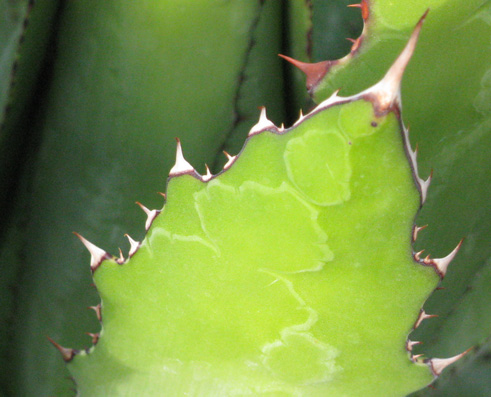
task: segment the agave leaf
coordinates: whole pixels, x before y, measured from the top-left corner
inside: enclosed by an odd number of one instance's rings
[[[91,349],[76,351],[58,346],[69,366],[81,395],[118,395],[122,394],[171,395],[195,394],[208,395],[265,394],[355,396],[404,395],[431,382],[448,362],[436,359],[425,362],[411,354],[412,344],[406,340],[409,331],[427,317],[419,308],[446,272],[445,261],[423,260],[412,253],[413,219],[422,202],[425,185],[418,177],[406,130],[401,122],[397,83],[413,49],[420,24],[405,50],[380,83],[356,96],[345,98],[334,95],[297,121],[291,129],[278,128],[268,120],[264,109],[239,155],[230,158],[222,173],[200,175],[183,156],[180,141],[167,184],[167,201],[161,211],[149,211],[148,233],[142,243],[131,240],[130,253],[117,258],[80,237],[91,254],[91,267],[101,299],[102,330]]]
[[[54,18],[58,5],[58,0],[40,0],[35,2],[31,0],[19,0],[15,1],[1,0],[0,5],[0,191],[7,192],[16,186],[15,173],[19,152],[25,142],[26,128],[24,121],[27,113],[26,108],[32,99],[35,85],[52,31]],[[2,194],[0,198],[0,208],[11,205],[8,201],[8,194]],[[0,234],[4,233],[7,219],[7,214],[0,226]]]
[[[426,343],[433,355],[451,355],[472,344],[479,344],[483,337],[491,334],[490,322],[473,317],[470,305],[462,304],[466,291],[480,275],[491,254],[489,247],[491,214],[488,205],[491,168],[491,121],[489,109],[489,81],[491,62],[489,47],[491,32],[491,1],[468,1],[451,0],[398,2],[373,0],[365,1],[367,18],[363,34],[354,46],[351,54],[341,60],[324,63],[326,75],[310,88],[318,102],[329,96],[334,89],[342,88],[341,93],[349,94],[365,88],[378,80],[395,53],[399,51],[409,33],[410,26],[425,10],[430,9],[420,43],[408,70],[402,89],[405,104],[404,117],[411,129],[411,141],[419,147],[418,162],[422,175],[428,175],[433,168],[435,172],[427,203],[416,220],[417,225],[430,225],[422,234],[417,244],[417,250],[432,246],[431,255],[444,256],[465,236],[465,241],[458,259],[460,266],[454,266],[443,284],[446,289],[433,295],[425,307],[428,312],[437,313],[440,317],[423,325],[413,337]],[[465,325],[452,327],[453,320],[446,317],[451,314],[465,320]],[[484,291],[480,301],[485,306],[491,303]],[[473,330],[464,336],[459,329]]]
[[[158,1],[132,2],[91,0],[67,2],[62,13],[52,85],[44,101],[45,109],[35,127],[41,129],[43,138],[39,151],[27,165],[33,174],[29,189],[15,219],[28,221],[17,226],[21,236],[20,251],[12,253],[13,244],[4,241],[3,263],[21,262],[23,269],[15,282],[15,320],[12,326],[7,382],[10,393],[21,395],[64,395],[71,393],[72,383],[63,377],[67,372],[46,339],[47,335],[59,341],[81,348],[91,340],[83,331],[97,332],[98,324],[86,307],[97,304],[96,290],[90,290],[90,272],[72,257],[84,255],[71,231],[77,230],[93,239],[98,239],[114,250],[127,244],[122,233],[128,232],[137,238],[143,234],[141,223],[144,216],[133,203],[138,199],[149,207],[163,201],[156,193],[164,187],[161,170],[170,170],[174,157],[173,150],[164,141],[170,142],[179,135],[192,150],[191,158],[201,164],[212,163],[236,125],[235,100],[241,86],[254,33],[264,9],[259,2],[239,1],[194,1],[190,2]],[[276,62],[276,49],[269,56]]]

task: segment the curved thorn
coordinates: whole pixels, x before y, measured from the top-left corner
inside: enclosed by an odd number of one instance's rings
[[[426,319],[438,317],[438,315],[432,315],[428,314],[422,309],[415,324],[413,328],[415,329],[419,327],[421,325],[422,321],[426,320]]]
[[[307,90],[310,91],[319,83],[328,71],[334,61],[325,61],[314,63],[307,63],[299,61],[285,55],[279,54],[279,56],[292,64],[303,72],[306,76],[306,82]]]
[[[435,376],[439,376],[443,371],[445,368],[454,363],[460,359],[464,356],[471,350],[474,348],[470,348],[465,351],[464,352],[452,357],[444,359],[434,358],[431,359],[427,361],[427,363]]]
[[[136,204],[144,211],[147,216],[147,219],[145,223],[145,229],[147,232],[150,228],[152,223],[157,216],[160,212],[160,210],[151,210],[144,206],[144,205],[137,201]]]
[[[179,138],[176,138],[177,145],[176,152],[176,159],[175,164],[170,171],[169,177],[171,177],[183,174],[195,172],[194,168],[185,159],[183,155],[182,148]]]
[[[88,309],[94,310],[94,311],[96,314],[98,320],[101,321],[102,321],[102,315],[101,304],[99,304],[95,306],[89,306]]]
[[[86,332],[85,334],[91,337],[92,339],[92,344],[95,345],[97,344],[99,338],[99,334],[97,333],[92,333]]]
[[[403,74],[414,52],[423,23],[429,10],[427,10],[421,18],[415,27],[405,47],[383,78],[379,83],[368,89],[366,93],[372,97],[378,113],[385,113],[393,108],[394,105],[399,106],[400,104],[400,87]]]
[[[158,192],[158,194],[162,196],[164,199],[164,200],[168,199],[166,197],[166,194],[161,192]]]
[[[430,263],[434,265],[436,270],[441,277],[442,278],[445,276],[449,265],[453,260],[459,251],[461,246],[462,246],[464,239],[461,239],[460,241],[454,249],[446,256],[442,258],[435,258],[431,259]]]
[[[260,114],[258,122],[251,128],[248,135],[249,137],[259,133],[270,128],[272,128],[276,129],[276,126],[267,117],[266,113],[266,109],[263,105],[260,108]]]
[[[118,264],[123,264],[125,261],[124,255],[123,254],[121,248],[117,248],[119,249],[119,254],[120,254],[118,259],[116,260]]]
[[[73,358],[76,353],[76,350],[68,348],[64,348],[49,337],[46,337],[61,354],[64,361],[66,362],[70,362]]]
[[[359,47],[361,42],[360,39],[345,38],[353,44],[351,48],[351,52],[355,52]]]
[[[421,344],[423,343],[419,341],[415,341],[407,340],[406,347],[406,351],[407,349],[410,353],[412,351],[414,346],[417,345]]]
[[[207,164],[205,164],[206,172],[206,174],[202,176],[202,180],[205,182],[209,181],[213,176],[213,175],[210,170]]]
[[[99,267],[103,260],[112,258],[107,252],[93,244],[76,232],[72,232],[77,236],[87,249],[91,255],[91,259],[90,266],[92,271],[94,271]]]
[[[359,4],[353,4],[347,5],[347,7],[360,8],[362,13],[362,17],[365,22],[368,19],[369,15],[369,10],[367,0],[361,0],[361,3]]]
[[[133,239],[127,234],[125,234],[125,237],[127,237],[129,241],[130,244],[129,257],[131,257],[136,253],[139,248],[140,244],[140,242],[136,241]]]
[[[426,225],[419,227],[415,225],[414,225],[413,229],[413,233],[412,238],[413,236],[413,241],[414,243],[417,239],[418,234],[420,231],[425,229],[428,225]]]
[[[419,262],[420,262],[421,259],[420,258],[421,255],[424,251],[424,249],[418,252],[414,253],[414,255],[413,255],[415,260]]]
[[[234,162],[237,156],[232,156],[228,153],[225,151],[223,151],[228,160],[226,164],[223,167],[224,170],[228,169]]]
[[[421,193],[422,202],[423,204],[426,200],[429,187],[430,186],[433,175],[433,170],[431,170],[431,172],[429,176],[426,180],[421,180],[423,179],[419,178],[418,177],[421,191]]]

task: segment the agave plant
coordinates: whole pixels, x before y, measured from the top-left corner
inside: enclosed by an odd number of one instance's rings
[[[71,395],[72,380],[64,378],[64,362],[46,340],[49,335],[62,352],[81,395],[179,394],[404,395],[426,385],[471,345],[476,348],[454,366],[456,372],[433,385],[442,395],[488,395],[485,358],[489,347],[489,312],[485,198],[489,161],[489,120],[486,72],[489,67],[489,2],[433,1],[395,4],[381,0],[356,4],[365,22],[363,34],[354,41],[350,54],[338,61],[307,63],[322,55],[321,44],[328,35],[319,24],[324,10],[333,15],[333,2],[217,1],[124,3],[68,1],[60,10],[52,84],[36,107],[31,130],[42,130],[40,145],[32,149],[37,159],[13,178],[18,190],[2,246],[2,309],[5,320],[3,391],[13,395]],[[51,25],[54,5],[22,3],[13,41],[21,56],[32,52],[23,38]],[[297,72],[285,73],[278,57],[282,33],[288,33],[289,47],[282,48],[307,75],[308,89],[319,105],[288,128],[281,126],[289,106],[306,107]],[[396,63],[416,21],[431,7],[417,48],[403,80],[404,122],[411,124],[411,144],[402,120],[397,84],[414,48],[420,24]],[[163,210],[150,210],[140,203],[148,217],[144,239],[142,217],[129,206],[137,199],[151,208],[161,208],[154,191],[167,189]],[[92,254],[91,267],[97,290],[90,289],[91,277],[82,245],[76,246],[73,230],[105,247],[103,251],[79,235]],[[2,137],[20,132],[14,111],[6,111]],[[15,73],[6,70],[7,101],[21,106],[13,91]],[[131,233],[129,254],[114,255],[124,233]],[[420,228],[412,225],[421,202],[426,202],[415,223],[429,226],[411,247]],[[170,140],[179,136],[185,148],[186,162],[178,142],[177,161]],[[435,169],[431,189],[418,175],[429,175],[431,165]],[[442,256],[439,260],[419,253],[420,245]],[[263,110],[256,126],[258,105],[266,105],[271,123]],[[455,265],[446,269],[465,237]],[[423,306],[435,286],[444,286]],[[83,311],[86,305],[96,310],[97,317]],[[418,356],[422,352],[429,357],[453,357],[450,361]],[[44,18],[28,19],[35,9]],[[411,147],[419,143],[419,161]],[[17,76],[14,84],[30,84]],[[170,168],[166,189],[162,178]],[[424,321],[437,312],[441,318]],[[410,340],[425,341],[422,348]],[[223,150],[233,155],[216,157]],[[30,35],[39,41],[47,35]]]

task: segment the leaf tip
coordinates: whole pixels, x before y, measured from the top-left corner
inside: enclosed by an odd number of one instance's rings
[[[420,19],[416,25],[406,45],[385,75],[382,80],[369,89],[366,92],[376,107],[378,113],[383,114],[389,111],[400,107],[400,87],[404,72],[415,50],[416,46],[423,23],[429,10],[427,10]]]

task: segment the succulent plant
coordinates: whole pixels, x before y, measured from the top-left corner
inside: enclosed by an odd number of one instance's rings
[[[449,361],[418,356],[456,357],[471,345],[476,349],[443,374],[433,393],[441,395],[489,395],[489,306],[486,193],[489,182],[489,55],[490,2],[456,0],[401,2],[364,0],[358,5],[366,26],[347,57],[311,66],[293,61],[307,71],[310,91],[319,105],[288,128],[274,126],[263,109],[255,127],[256,106],[265,105],[273,122],[290,124],[288,112],[299,107],[307,108],[297,72],[284,74],[278,57],[283,32],[288,36],[287,54],[306,62],[319,60],[326,34],[318,22],[323,12],[347,1],[217,1],[124,3],[115,1],[66,1],[58,12],[53,77],[48,91],[38,100],[34,120],[27,119],[31,132],[41,131],[24,158],[30,159],[19,177],[15,155],[0,141],[14,177],[9,186],[18,186],[0,254],[3,328],[2,392],[14,395],[71,395],[63,362],[45,339],[48,334],[63,353],[81,395],[154,394],[231,394],[238,392],[296,395],[403,395],[430,383]],[[419,143],[418,165],[402,120],[397,95],[384,106],[380,90],[389,81],[383,77],[411,34],[412,27],[429,6],[430,12],[402,86],[405,122],[410,124],[412,144]],[[86,254],[71,233],[73,229],[115,253],[124,233],[130,233],[130,255],[114,257],[80,237],[94,256],[92,269],[97,291],[89,288],[91,272],[83,265]],[[139,204],[148,216],[144,238],[141,215],[129,207],[137,199],[152,209],[161,205],[154,192],[163,189],[162,177],[171,168],[164,209],[152,211]],[[425,248],[443,256],[443,260],[412,252],[411,241],[420,229],[412,225],[421,201],[426,202],[415,224],[429,226],[414,244],[415,251]],[[33,35],[45,43],[56,6],[53,1],[41,24],[44,34]],[[465,236],[458,262],[441,281],[456,244]],[[176,166],[170,139],[180,137],[190,164],[183,158],[179,141]],[[407,52],[386,76],[399,75],[408,59]],[[45,2],[25,2],[18,9],[42,11]],[[15,116],[1,132],[23,131]],[[428,175],[435,168],[430,191],[417,174]],[[250,129],[246,144],[237,156],[216,157],[223,150],[237,154]],[[437,285],[447,288],[434,294],[420,312],[423,302]],[[422,348],[406,338],[413,325],[420,326],[408,338],[425,342]],[[102,332],[95,316],[82,310],[90,305],[102,320]],[[9,94],[15,109],[23,102]],[[428,322],[426,312],[441,316]]]
[[[424,181],[417,175],[416,154],[409,145],[408,133],[400,120],[399,84],[416,43],[422,20],[403,52],[379,83],[354,97],[331,96],[288,129],[278,128],[268,119],[264,108],[242,151],[229,159],[221,173],[200,175],[184,158],[179,140],[175,166],[170,170],[165,207],[161,210],[145,210],[147,235],[142,244],[129,237],[131,248],[127,258],[113,256],[79,236],[91,255],[91,268],[102,301],[97,313],[103,321],[101,335],[94,335],[95,348],[79,352],[59,347],[69,365],[80,395],[117,395],[141,393],[145,395],[231,395],[285,393],[289,395],[405,395],[426,385],[448,365],[460,358],[422,360],[410,353],[415,342],[406,339],[409,332],[428,317],[421,305],[445,274],[460,245],[443,259],[423,258],[411,251],[411,235],[415,240],[418,230],[412,224],[418,207],[424,202],[430,179]]]

